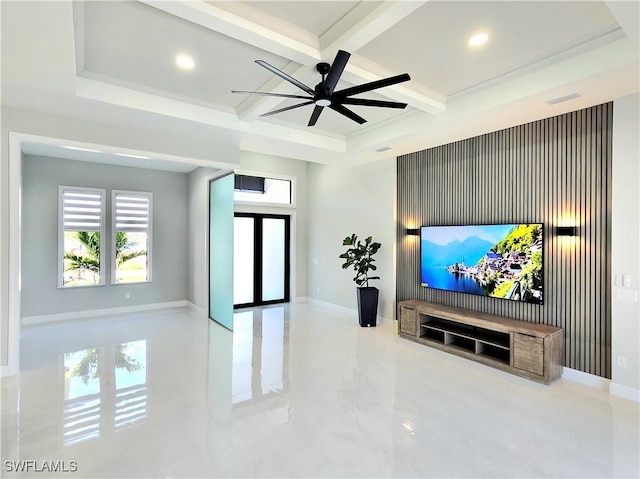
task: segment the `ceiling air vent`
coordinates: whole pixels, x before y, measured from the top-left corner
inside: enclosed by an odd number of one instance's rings
[[[236,191],[251,192],[255,193],[264,194],[265,192],[265,178],[263,177],[240,175],[235,175],[235,183],[234,188]]]
[[[553,99],[547,100],[547,103],[551,105],[557,104],[577,98],[581,97],[580,96],[579,94],[574,92],[570,94],[559,97]]]

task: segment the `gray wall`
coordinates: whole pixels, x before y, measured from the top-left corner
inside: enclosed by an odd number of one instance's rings
[[[187,267],[187,174],[166,172],[25,155],[23,160],[22,221],[22,286],[21,305],[23,317],[186,300]],[[110,285],[110,241],[106,242],[105,286],[57,289],[58,238],[58,185],[107,188],[107,239],[111,233],[110,199],[112,189],[153,192],[152,283]],[[130,299],[125,299],[125,291],[131,294]]]
[[[610,276],[612,111],[612,102],[404,156],[398,159],[398,217],[397,300],[418,299],[563,327],[565,341],[565,366],[599,376],[611,378],[611,295]],[[416,238],[406,238],[404,228],[425,225],[487,224],[493,223],[544,223],[544,305],[532,305],[479,296],[422,288],[419,282],[420,241]],[[553,228],[559,225],[578,225],[578,237],[561,239],[554,234]]]
[[[369,236],[383,245],[376,256],[377,273],[382,279],[372,281],[370,285],[380,289],[379,315],[390,319],[394,317],[395,294],[394,257],[395,158],[387,159],[351,168],[331,166],[310,163],[308,172],[309,184],[309,251],[308,292],[309,297],[352,309],[357,309],[356,286],[352,279],[354,275],[353,270],[342,270],[343,261],[338,257],[347,249],[341,245],[344,238],[354,233],[363,239]]]
[[[187,300],[206,314],[207,306],[208,289],[206,244],[208,223],[208,183],[210,178],[220,171],[212,168],[198,168],[188,174],[188,265]]]
[[[130,118],[127,114],[119,114],[113,108],[105,107],[104,122],[90,121],[16,108],[3,106],[1,115],[0,206],[0,310],[1,342],[0,346],[2,366],[16,367],[15,354],[10,362],[8,357],[9,347],[9,256],[10,218],[9,185],[9,132],[17,132],[105,145],[115,146],[184,157],[204,159],[212,162],[211,167],[221,167],[216,161],[239,164],[239,147],[229,146],[222,149],[216,137],[206,125],[185,132],[181,121],[155,117],[151,120],[143,123]]]

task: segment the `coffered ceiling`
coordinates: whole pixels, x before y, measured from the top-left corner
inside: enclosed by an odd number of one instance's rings
[[[404,1],[145,1],[35,2],[2,1],[2,104],[105,122],[152,123],[195,135],[205,133],[241,149],[313,161],[350,165],[404,153],[603,102],[638,91],[638,2]],[[299,94],[300,90],[255,63],[260,58],[313,88],[321,79],[314,66],[321,61],[331,63],[338,49],[352,53],[337,90],[406,72],[413,80],[359,96],[409,103],[405,110],[352,106],[353,110],[368,121],[362,126],[326,108],[315,127],[306,127],[313,104],[264,118],[260,114],[297,103],[293,100],[233,94],[232,89]],[[179,69],[175,62],[177,55],[189,55],[195,64],[191,70]],[[468,46],[470,36],[485,32],[489,41],[477,47]],[[553,100],[570,96],[574,98],[561,103]]]

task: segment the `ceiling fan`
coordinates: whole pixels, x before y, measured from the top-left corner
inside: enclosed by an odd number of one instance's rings
[[[328,107],[362,125],[366,120],[343,105],[356,105],[403,109],[408,105],[404,103],[358,98],[351,98],[355,95],[410,80],[410,76],[406,73],[337,91],[334,90],[351,55],[347,51],[339,50],[332,65],[325,63],[318,63],[315,68],[322,76],[322,81],[313,89],[264,61],[256,59],[256,63],[301,89],[309,96],[263,92],[238,91],[233,89],[232,93],[267,96],[307,100],[307,101],[268,112],[260,116],[268,116],[304,106],[314,104],[315,106],[307,126],[314,126],[324,108]]]

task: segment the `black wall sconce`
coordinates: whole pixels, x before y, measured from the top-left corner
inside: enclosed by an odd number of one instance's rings
[[[407,235],[418,236],[420,235],[420,229],[418,228],[408,228],[407,227],[406,232]]]
[[[558,226],[555,228],[555,232],[557,236],[577,236],[577,227],[575,226]]]

